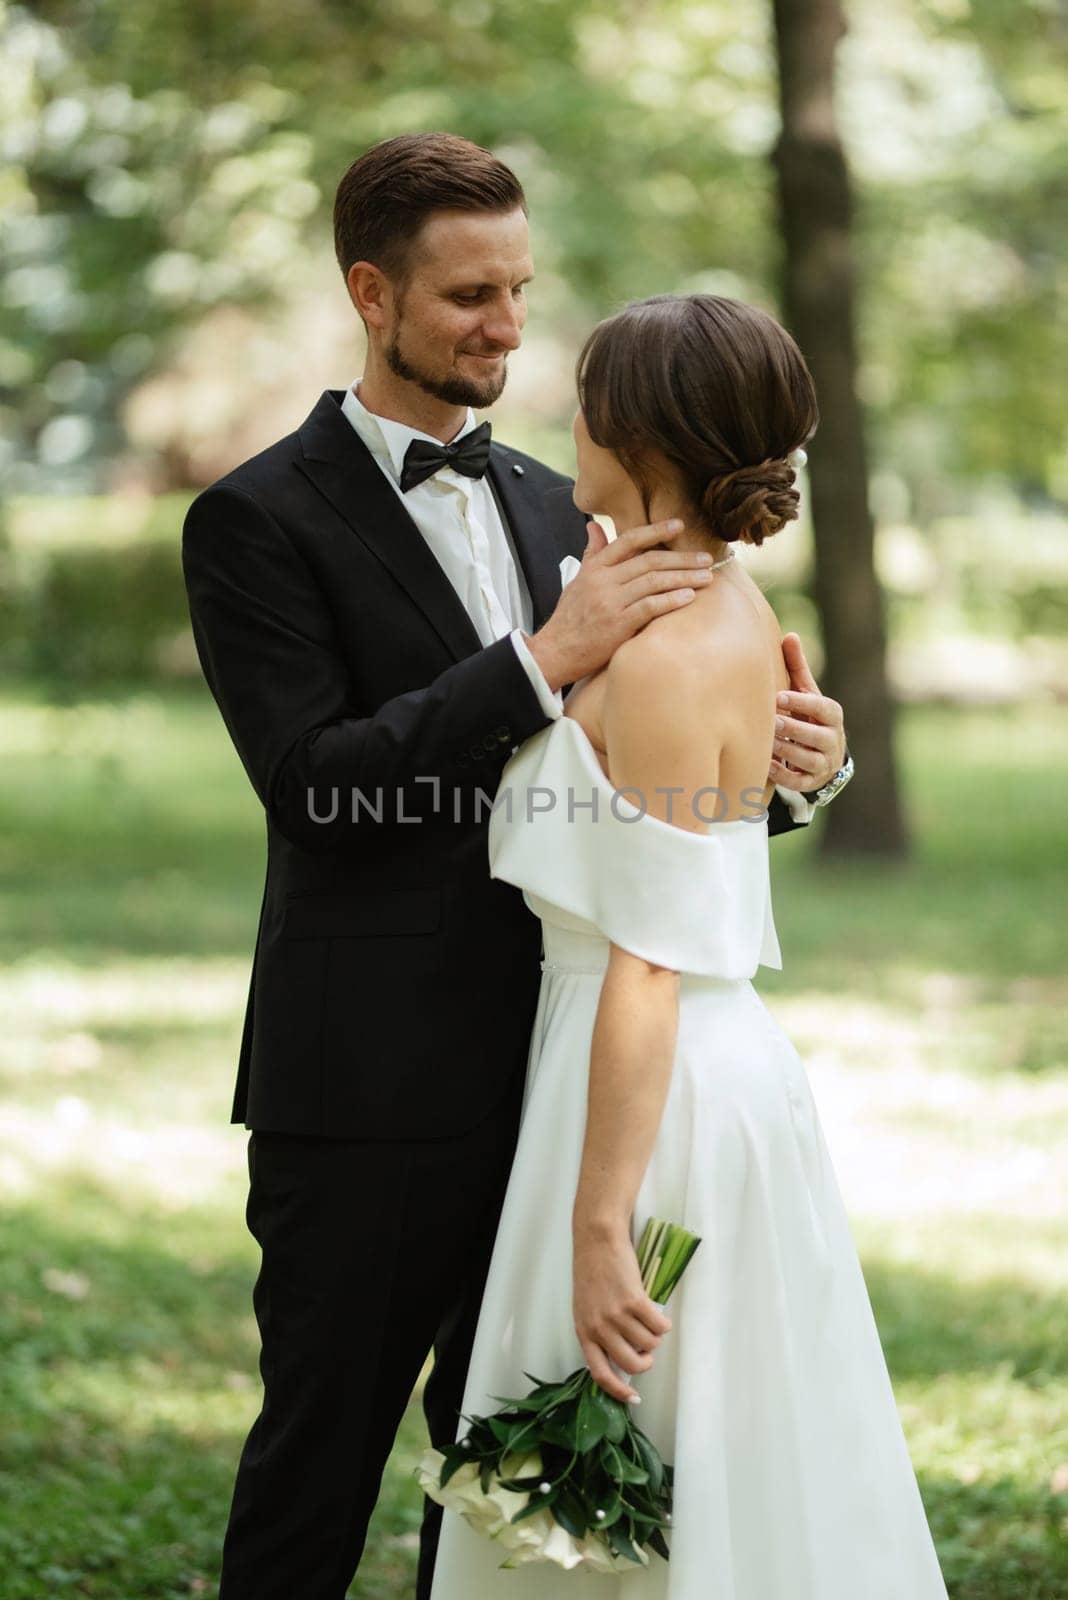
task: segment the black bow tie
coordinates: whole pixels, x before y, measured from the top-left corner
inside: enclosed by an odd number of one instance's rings
[[[482,478],[490,458],[491,424],[485,422],[455,442],[443,446],[419,439],[413,440],[406,450],[400,482],[401,492],[405,493],[429,478],[443,467],[448,467],[472,479]]]

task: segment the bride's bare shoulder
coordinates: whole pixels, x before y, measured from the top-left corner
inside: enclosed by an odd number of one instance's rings
[[[671,686],[682,703],[690,698],[686,691],[692,689],[700,702],[707,704],[708,694],[718,695],[739,684],[771,673],[780,649],[780,631],[774,611],[755,583],[745,574],[721,581],[689,604],[654,620],[616,650],[606,670],[606,690],[615,690],[615,698],[636,693],[643,699]]]

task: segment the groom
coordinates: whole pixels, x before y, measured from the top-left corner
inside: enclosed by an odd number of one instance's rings
[[[221,1600],[341,1600],[358,1564],[393,1436],[429,1350],[436,1356],[423,1401],[433,1442],[453,1439],[481,1291],[514,1145],[539,978],[539,932],[518,891],[488,877],[485,808],[511,750],[562,712],[562,690],[604,664],[619,644],[706,582],[698,553],[672,553],[670,527],[634,529],[612,544],[573,507],[569,479],[490,439],[469,408],[491,406],[504,388],[507,354],[519,346],[531,269],[524,194],[511,170],[468,141],[437,133],[391,139],[366,152],[341,179],[334,212],[338,259],[369,346],[362,379],[345,393],[326,391],[301,427],[200,494],[185,519],[183,558],[196,643],[206,677],[267,819],[268,865],[232,1116],[250,1129],[248,1224],[263,1253],[253,1299],[262,1341],[263,1406],[241,1455],[224,1549]],[[795,791],[823,791],[846,757],[840,707],[818,694],[795,639],[788,654],[793,690],[773,772]],[[437,1511],[424,1524],[417,1594],[430,1595]],[[772,803],[773,832],[793,825],[780,796]],[[562,594],[560,567],[583,563]]]

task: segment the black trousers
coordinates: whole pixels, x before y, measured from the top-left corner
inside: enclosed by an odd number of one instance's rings
[[[431,1441],[439,1447],[454,1440],[481,1296],[516,1140],[522,1091],[521,1074],[502,1103],[473,1130],[459,1137],[422,1142],[342,1140],[255,1131],[250,1134],[248,1224],[263,1253],[253,1300],[262,1343],[263,1405],[240,1458],[224,1547],[220,1600],[342,1600],[359,1565],[385,1462],[425,1358],[432,1347],[436,1360],[423,1399]],[[427,1500],[421,1535],[416,1600],[428,1600],[442,1512]]]

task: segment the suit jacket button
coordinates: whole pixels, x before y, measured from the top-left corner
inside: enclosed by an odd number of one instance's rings
[[[510,739],[510,731],[506,726],[502,726],[495,730],[495,736],[498,741],[503,743]]]
[[[470,748],[470,754],[473,759],[477,760],[482,758],[486,752],[484,746],[480,744],[473,744]]]
[[[470,757],[466,751],[457,752],[455,759],[458,766],[465,767],[470,764]]]

